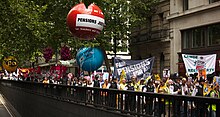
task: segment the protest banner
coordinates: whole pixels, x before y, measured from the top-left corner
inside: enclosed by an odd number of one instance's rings
[[[116,57],[114,60],[114,66],[115,70],[114,71],[114,76],[117,78],[119,78],[123,70],[125,71],[127,79],[129,79],[132,77],[130,76],[135,76],[139,79],[142,78],[146,78],[150,75],[151,75],[153,65],[154,61],[154,57],[148,58],[149,59],[139,60],[127,60]]]
[[[191,74],[198,73],[202,75],[213,74],[211,73],[215,72],[216,56],[216,54],[206,55],[194,55],[186,54],[182,54],[182,56],[186,70],[187,74]],[[200,72],[202,73],[199,73]]]

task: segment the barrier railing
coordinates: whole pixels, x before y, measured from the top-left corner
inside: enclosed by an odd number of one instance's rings
[[[117,112],[127,116],[147,116],[162,117],[160,116],[167,117],[220,117],[220,99],[216,98],[203,97],[193,96],[195,97],[190,96],[174,95],[165,94],[161,94],[141,92],[125,91],[110,89],[104,89],[88,87],[83,87],[71,86],[52,84],[48,84],[29,82],[16,81],[6,80],[0,80],[0,89],[3,95],[9,91],[5,89],[18,90],[21,92],[25,92],[40,96],[50,97],[55,99],[69,102],[73,102],[82,104],[86,106],[93,106],[96,108],[104,109],[105,110]],[[13,98],[13,94],[9,94],[11,95],[5,98]]]

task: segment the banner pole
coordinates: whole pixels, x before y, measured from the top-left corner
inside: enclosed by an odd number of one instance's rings
[[[114,56],[114,61],[113,59],[114,65],[114,69],[113,78],[116,78],[116,64],[115,66],[116,61],[116,59],[115,61],[116,56]]]

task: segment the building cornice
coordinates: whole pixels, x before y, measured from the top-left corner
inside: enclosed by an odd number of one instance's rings
[[[135,42],[130,44],[130,46],[134,46],[138,45],[147,44],[158,43],[158,42],[162,43],[166,42],[170,42],[170,39],[168,38],[161,38],[163,39],[159,39],[147,40]]]
[[[220,5],[220,2],[215,2],[217,3],[212,3],[210,4],[197,7],[189,9],[183,12],[179,13],[179,12],[172,14],[171,13],[168,17],[167,15],[167,20],[171,20],[179,18],[193,14],[198,13],[204,12],[210,10],[217,8],[219,9]]]

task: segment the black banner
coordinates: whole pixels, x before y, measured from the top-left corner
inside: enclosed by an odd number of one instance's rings
[[[117,78],[119,78],[122,71],[124,68],[124,70],[126,74],[127,79],[130,79],[131,77],[132,76],[136,76],[138,79],[143,78],[147,78],[150,74],[151,76],[152,69],[154,62],[154,57],[148,58],[149,59],[139,60],[127,60],[119,58],[116,57],[114,61],[115,64],[114,69],[114,76]]]

